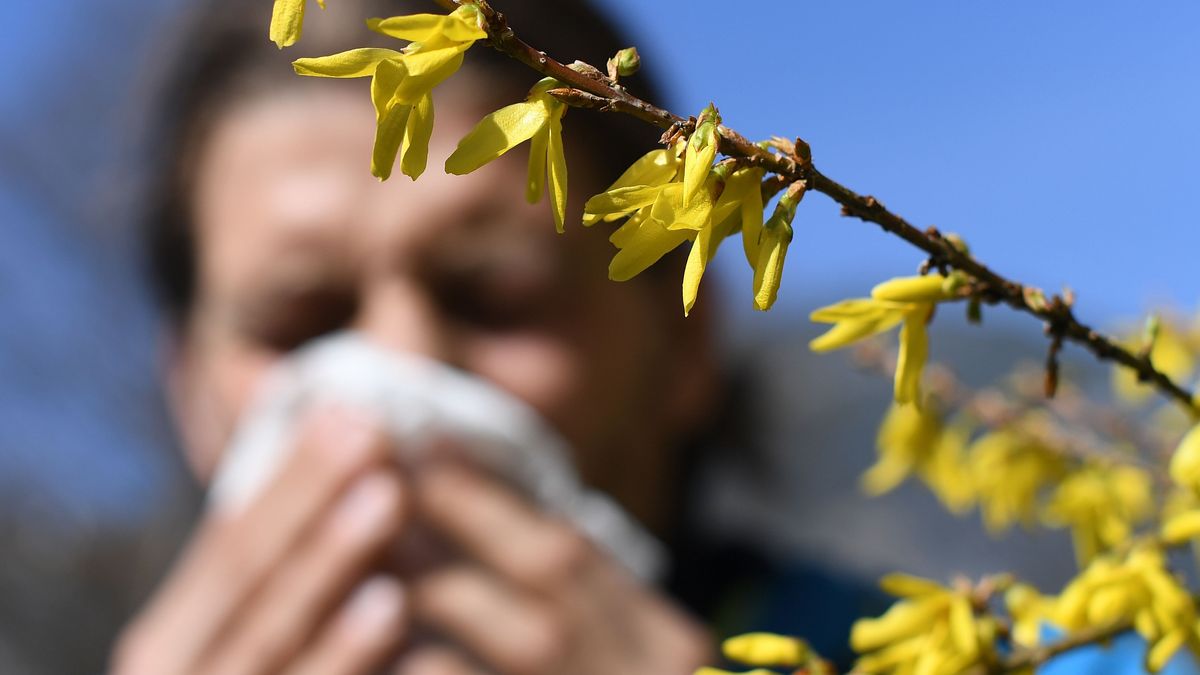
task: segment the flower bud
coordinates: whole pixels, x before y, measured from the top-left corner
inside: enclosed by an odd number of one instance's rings
[[[640,68],[640,56],[635,46],[619,50],[608,62],[608,66],[610,77],[614,74],[620,77],[626,77],[634,75]]]

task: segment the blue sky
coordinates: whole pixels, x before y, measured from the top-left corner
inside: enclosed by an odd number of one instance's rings
[[[1200,3],[1032,2],[885,1],[739,3],[735,12],[726,1],[656,2],[609,0],[638,36],[646,64],[671,82],[672,108],[686,115],[715,100],[729,125],[753,137],[796,134],[811,143],[817,167],[855,190],[874,195],[912,222],[962,234],[980,257],[1005,274],[1054,290],[1068,283],[1079,293],[1080,312],[1102,323],[1142,311],[1150,304],[1174,303],[1191,310],[1196,300],[1195,257],[1200,250],[1200,218],[1189,204],[1200,176]],[[781,302],[784,312],[802,312],[849,289],[864,289],[884,275],[910,273],[920,260],[912,250],[867,224],[839,218],[833,203],[813,194],[800,211]],[[736,256],[725,255],[721,271],[736,292],[733,307],[749,306],[748,277]]]

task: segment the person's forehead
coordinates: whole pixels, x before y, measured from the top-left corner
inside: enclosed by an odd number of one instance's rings
[[[384,184],[371,177],[368,170],[375,116],[363,92],[344,87],[316,90],[310,87],[248,102],[233,109],[215,127],[200,164],[195,209],[203,258],[217,261],[223,274],[240,267],[242,275],[258,274],[265,258],[274,269],[309,264],[328,257],[349,255],[359,260],[376,259],[383,265],[412,264],[407,258],[439,251],[462,258],[503,255],[527,259],[571,257],[580,250],[580,237],[556,237],[548,203],[527,204],[524,198],[526,150],[521,147],[471,175],[451,176],[440,169],[461,136],[487,111],[448,95],[439,100],[427,171],[415,182],[398,173]],[[602,232],[588,232],[589,248],[606,248]]]

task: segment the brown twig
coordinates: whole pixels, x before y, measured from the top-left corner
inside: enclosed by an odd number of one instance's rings
[[[1111,624],[1083,629],[1066,635],[1057,641],[1035,647],[1018,650],[998,663],[996,673],[1009,673],[1022,672],[1042,665],[1054,657],[1078,648],[1104,642],[1128,630],[1131,626],[1124,621]]]
[[[720,152],[784,177],[787,181],[806,180],[809,188],[823,193],[842,206],[842,214],[873,223],[927,253],[936,266],[956,269],[973,277],[974,298],[992,304],[1004,303],[1015,309],[1032,315],[1055,327],[1055,334],[1083,346],[1101,360],[1113,361],[1136,372],[1140,381],[1150,383],[1166,396],[1180,404],[1195,418],[1198,413],[1191,392],[1154,367],[1148,358],[1131,352],[1076,318],[1069,302],[1032,302],[1029,291],[1036,290],[998,274],[933,229],[923,231],[889,210],[874,197],[860,195],[823,174],[804,156],[772,152],[751,142],[731,128],[720,126]],[[489,44],[497,50],[581,93],[571,94],[557,89],[558,97],[570,104],[630,115],[663,129],[688,132],[694,122],[636,97],[594,68],[587,74],[574,70],[521,40],[509,26],[503,14],[495,10],[487,0],[435,0],[449,9],[464,3],[476,3],[485,21]]]

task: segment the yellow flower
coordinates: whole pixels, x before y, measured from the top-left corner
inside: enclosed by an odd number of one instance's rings
[[[683,300],[685,316],[690,312],[696,300],[701,279],[709,263],[715,255],[719,244],[738,229],[762,228],[762,214],[761,183],[764,172],[760,169],[749,168],[734,171],[724,183],[720,196],[713,205],[707,221],[697,232],[686,264],[683,283]],[[703,198],[692,202],[705,203]],[[778,260],[782,266],[782,253]]]
[[[810,651],[807,643],[800,639],[769,633],[760,632],[741,635],[725,640],[722,645],[722,652],[727,659],[753,666],[799,666],[809,659]]]
[[[295,44],[301,36],[305,9],[307,0],[275,0],[269,30],[269,37],[281,49]],[[320,7],[325,8],[325,0],[317,0]]]
[[[884,590],[902,598],[881,617],[861,619],[853,624],[850,641],[854,650],[862,654],[855,664],[855,672],[884,674],[917,672],[935,675],[954,675],[991,660],[993,656],[997,626],[993,618],[977,615],[968,589],[952,590],[928,580],[906,575],[887,575],[880,583]]]
[[[693,308],[703,274],[721,242],[738,229],[762,228],[761,169],[744,168],[729,173],[731,167],[723,164],[711,169],[703,186],[689,199],[684,198],[686,186],[680,179],[686,162],[679,157],[685,146],[678,144],[671,148],[652,151],[638,160],[604,192],[590,198],[585,205],[583,222],[586,226],[626,218],[626,222],[611,235],[610,240],[619,250],[609,265],[609,277],[616,281],[628,281],[686,241],[692,242],[682,284],[682,297],[685,315]]]
[[[955,278],[936,275],[893,279],[878,285],[872,291],[872,297],[852,299],[816,310],[809,317],[815,322],[835,324],[830,330],[810,342],[810,348],[819,352],[841,348],[903,324],[900,334],[900,346],[894,384],[894,397],[897,404],[920,403],[920,378],[928,353],[928,341],[926,326],[936,303],[953,298]]]
[[[1169,470],[1172,480],[1179,486],[1200,494],[1200,425],[1197,425],[1187,432],[1177,447],[1170,462]]]
[[[877,434],[876,444],[879,455],[877,461],[862,477],[862,485],[868,493],[876,496],[893,490],[927,461],[942,432],[942,421],[939,415],[928,407],[922,408],[893,404],[889,408]]]
[[[1043,521],[1053,527],[1071,527],[1077,557],[1082,566],[1099,554],[1126,542],[1131,534],[1134,526],[1147,518],[1153,506],[1152,483],[1150,476],[1143,470],[1133,466],[1103,466],[1094,464],[1072,473],[1059,483],[1044,510]]]
[[[588,200],[584,210],[583,223],[587,227],[599,222],[612,222],[631,215],[652,201],[646,202],[635,196],[645,193],[657,195],[657,190],[669,183],[676,181],[682,166],[681,156],[685,143],[681,141],[672,147],[652,150],[636,161],[603,193]]]
[[[1197,611],[1191,594],[1168,569],[1164,553],[1156,547],[1145,546],[1134,549],[1124,560],[1104,556],[1098,557],[1074,580],[1066,587],[1055,603],[1049,618],[1057,627],[1070,631],[1128,623],[1149,643],[1144,666],[1151,672],[1159,671],[1181,647],[1185,646],[1195,654],[1200,654],[1200,637],[1197,633]]]
[[[1032,648],[1040,643],[1042,625],[1054,610],[1055,598],[1044,596],[1031,586],[1024,584],[1014,584],[1005,593],[1005,603],[1009,613],[1013,620],[1013,637],[1018,644]]]
[[[462,64],[464,52],[477,40],[486,37],[477,6],[466,3],[448,15],[420,14],[367,20],[370,29],[388,36],[411,41],[401,52],[385,49],[356,49],[324,57],[299,59],[293,63],[294,70],[301,75],[339,78],[372,77],[371,95],[376,114],[377,130],[372,154],[371,173],[384,181],[390,176],[397,155],[401,155],[401,171],[415,180],[425,170],[434,117],[431,93],[434,88],[456,72]]]
[[[782,272],[787,250],[793,237],[792,223],[797,207],[805,192],[805,182],[798,181],[791,184],[781,197],[770,219],[760,225],[761,221],[744,226],[743,243],[754,271],[753,284],[755,309],[766,311],[774,304],[782,278]],[[761,213],[761,200],[758,204]],[[750,242],[752,236],[756,241]]]
[[[986,434],[975,441],[968,450],[967,455],[985,527],[994,533],[1002,531],[1016,522],[1032,524],[1037,506],[1037,500],[1043,489],[1052,484],[1063,475],[1065,468],[1062,458],[1052,450],[1031,437],[1015,430],[1026,424],[1036,423],[1036,417],[1016,422],[1013,429],[1003,429]]]
[[[545,92],[561,85],[552,78],[545,78],[534,86],[524,102],[510,105],[488,115],[460,141],[457,148],[446,161],[445,171],[458,175],[467,174],[492,161],[526,140],[530,140],[530,151],[526,197],[531,204],[541,199],[548,170],[550,181],[550,192],[557,231],[563,232],[567,195],[567,168],[563,148],[561,120],[566,110],[565,104]]]

